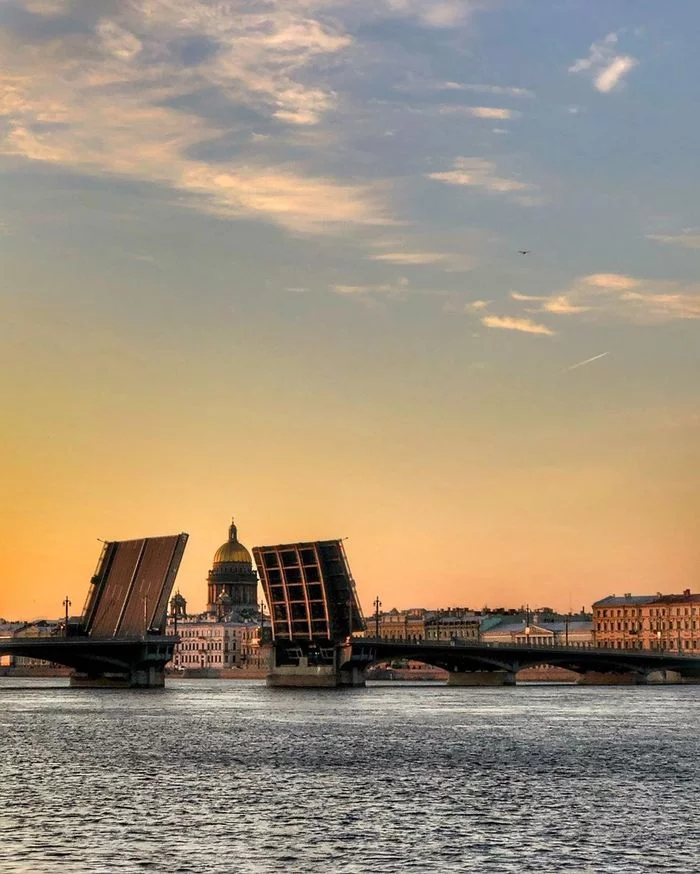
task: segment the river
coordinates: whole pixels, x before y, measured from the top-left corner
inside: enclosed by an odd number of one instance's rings
[[[136,691],[70,690],[64,680],[13,680],[0,678],[0,873],[21,874],[149,871],[158,874],[259,874],[264,871],[308,874],[379,874],[399,872],[675,872],[700,872],[698,829],[700,806],[700,686],[632,687],[523,686],[495,689],[450,688],[436,685],[376,684],[365,689],[302,691],[267,688],[259,682],[169,680],[166,690]]]

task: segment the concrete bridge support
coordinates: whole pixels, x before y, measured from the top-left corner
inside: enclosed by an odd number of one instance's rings
[[[123,672],[115,671],[107,671],[94,674],[76,671],[70,676],[70,686],[76,688],[131,688],[135,689],[158,688],[163,688],[165,684],[165,676],[164,665],[146,665],[132,668]]]
[[[611,672],[589,671],[581,675],[580,679],[577,681],[577,685],[591,685],[596,686],[605,685],[610,686],[627,685],[640,685],[645,683],[645,678],[643,674],[635,672]]]
[[[448,674],[447,686],[488,687],[516,686],[515,674],[511,671],[501,670],[495,670],[491,671],[486,670],[482,671],[453,671]]]
[[[678,672],[668,669],[662,669],[657,671],[653,671],[647,674],[645,678],[645,682],[650,685],[667,685],[679,685],[689,681]]]
[[[365,687],[365,673],[363,668],[352,663],[346,664],[343,655],[343,649],[336,649],[334,663],[318,663],[307,656],[300,656],[295,664],[279,663],[274,648],[271,657],[271,666],[266,682],[269,687],[310,688]]]

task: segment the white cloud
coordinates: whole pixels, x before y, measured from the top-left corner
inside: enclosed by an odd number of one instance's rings
[[[570,73],[588,72],[591,76],[595,88],[601,92],[606,93],[621,85],[624,78],[632,69],[638,65],[639,61],[630,55],[617,54],[618,37],[616,33],[610,33],[604,39],[591,44],[588,57],[579,59],[568,68]]]
[[[555,332],[545,325],[534,322],[527,318],[518,318],[514,317],[490,315],[486,316],[481,319],[482,324],[487,327],[521,332],[540,335],[552,336]]]
[[[640,285],[640,281],[630,276],[626,275],[611,273],[598,273],[588,275],[582,278],[582,282],[590,286],[597,288],[616,291],[624,291],[638,287]]]
[[[606,93],[610,91],[619,84],[624,76],[638,64],[637,60],[630,56],[618,56],[594,78],[594,83],[596,88],[601,92]]]
[[[451,170],[427,174],[430,179],[451,185],[476,187],[492,192],[509,194],[531,190],[535,187],[530,184],[499,175],[497,171],[495,163],[481,158],[458,157],[453,163]]]

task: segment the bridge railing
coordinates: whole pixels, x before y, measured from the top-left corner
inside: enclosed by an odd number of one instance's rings
[[[670,649],[651,649],[636,647],[629,647],[621,648],[601,646],[589,641],[532,641],[524,642],[488,641],[460,638],[448,640],[436,640],[419,637],[398,638],[386,637],[352,637],[352,643],[365,643],[403,644],[410,647],[439,646],[481,648],[518,648],[529,651],[533,649],[552,650],[556,649],[583,650],[605,653],[623,653],[658,654],[682,658],[695,659],[700,658],[700,652],[686,652]]]

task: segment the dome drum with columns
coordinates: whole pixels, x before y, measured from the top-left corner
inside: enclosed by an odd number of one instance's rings
[[[208,612],[221,615],[243,607],[252,607],[257,609],[257,575],[252,566],[252,561],[249,551],[238,541],[237,528],[233,519],[229,529],[229,539],[215,553],[212,567],[207,578],[208,586]]]

